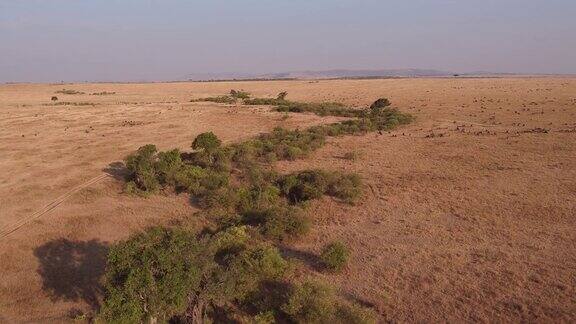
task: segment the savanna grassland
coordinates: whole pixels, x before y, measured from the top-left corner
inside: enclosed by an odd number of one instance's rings
[[[185,226],[194,233],[212,226],[210,219],[196,213],[203,208],[185,192],[165,190],[146,196],[126,194],[124,158],[146,144],[155,144],[160,151],[176,148],[187,153],[197,135],[211,131],[226,145],[234,145],[281,127],[292,130],[340,122],[352,116],[332,112],[323,116],[307,111],[277,111],[272,106],[196,100],[228,94],[231,89],[240,89],[257,98],[273,98],[285,90],[288,100],[311,103],[335,102],[363,110],[379,98],[388,98],[394,108],[415,118],[408,124],[384,130],[326,138],[326,143],[304,155],[270,162],[281,175],[321,169],[338,174],[357,174],[361,180],[361,194],[350,203],[326,194],[306,203],[304,212],[311,222],[310,230],[296,240],[284,240],[276,244],[284,259],[291,261],[291,281],[311,279],[332,284],[340,298],[373,310],[379,321],[405,322],[440,321],[542,321],[576,321],[576,79],[568,78],[419,79],[127,84],[0,84],[0,318],[0,322],[56,322],[89,319],[102,304],[106,259],[111,246],[151,226]],[[324,249],[332,242],[341,242],[349,252],[348,262],[343,266]],[[339,271],[323,271],[330,258]]]

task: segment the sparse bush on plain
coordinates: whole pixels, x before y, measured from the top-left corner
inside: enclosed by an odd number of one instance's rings
[[[303,212],[300,208],[289,206],[279,206],[263,211],[256,211],[253,213],[247,213],[245,219],[250,223],[258,225],[262,234],[267,238],[277,241],[281,241],[300,237],[309,232],[311,221]]]
[[[144,191],[153,192],[157,191],[160,187],[160,183],[156,175],[155,162],[157,150],[156,146],[149,144],[139,148],[136,153],[130,155],[126,158],[125,163],[127,168],[130,172],[129,179],[135,184],[137,188]]]
[[[358,160],[361,156],[361,154],[359,152],[355,151],[350,151],[345,153],[342,158],[348,160],[353,161]]]
[[[106,294],[100,314],[100,319],[109,322],[167,322],[186,313],[196,322],[211,318],[210,314],[214,307],[236,302],[241,303],[249,296],[255,293],[265,281],[282,279],[288,268],[288,262],[282,258],[277,248],[265,243],[254,241],[246,232],[246,227],[231,227],[212,236],[198,238],[191,233],[183,230],[156,227],[135,235],[123,242],[117,244],[111,249],[108,258],[105,284]]]
[[[358,305],[340,300],[330,288],[314,282],[304,282],[292,286],[287,281],[288,263],[273,244],[302,236],[309,231],[311,220],[299,204],[328,195],[349,203],[355,202],[361,195],[361,180],[358,175],[320,170],[306,170],[282,176],[278,175],[270,166],[276,160],[293,160],[304,157],[323,146],[327,136],[355,135],[377,130],[385,130],[410,121],[412,117],[391,109],[389,101],[380,98],[370,109],[360,110],[333,103],[300,103],[287,101],[285,91],[274,98],[250,98],[247,92],[232,90],[226,100],[242,99],[245,104],[268,104],[277,106],[277,110],[356,118],[337,123],[312,127],[305,130],[289,130],[278,128],[245,142],[224,146],[215,134],[209,132],[198,135],[191,144],[195,152],[183,153],[178,150],[159,152],[154,145],[145,145],[126,158],[126,166],[129,172],[125,191],[145,196],[167,186],[189,193],[211,223],[209,234],[195,235],[182,229],[154,228],[115,245],[110,253],[106,273],[106,292],[99,320],[126,322],[181,321],[204,322],[214,320],[217,312],[231,312],[239,319],[260,323],[271,323],[281,320],[308,323],[374,323],[374,314]],[[342,243],[332,243],[324,248],[319,258],[330,271],[340,271],[345,266],[350,252]]]
[[[336,315],[340,323],[347,324],[377,324],[375,312],[371,309],[364,307],[360,305],[349,302],[341,301],[337,307],[337,311]]]
[[[302,283],[296,284],[292,289],[284,305],[281,306],[281,310],[286,314],[291,321],[297,323],[324,323],[347,324],[376,324],[376,314],[371,310],[361,306],[344,300],[336,296],[334,290],[322,283],[311,281],[305,281]]]
[[[298,203],[305,202],[309,200],[317,199],[326,194],[337,198],[349,203],[353,203],[361,195],[361,180],[359,176],[355,174],[344,174],[336,172],[329,172],[321,170],[306,170],[298,173],[287,175],[280,179],[278,184],[281,189],[283,194],[293,203]]]
[[[331,271],[338,272],[342,270],[346,265],[350,254],[348,249],[343,243],[339,242],[333,242],[324,247],[320,256],[320,259],[325,268]]]
[[[52,102],[54,103],[49,103],[41,104],[44,106],[94,106],[99,105],[99,103],[83,102]],[[54,100],[52,101],[56,101],[58,100]]]
[[[286,304],[282,306],[282,310],[288,315],[291,320],[297,323],[327,323],[335,320],[337,305],[333,291],[325,285],[315,282],[308,281],[296,286],[291,293]]]
[[[380,98],[376,100],[370,107],[371,110],[383,109],[390,106],[391,104],[391,102],[386,98]]]
[[[250,98],[243,101],[244,105],[267,105],[271,106],[281,104],[284,100],[285,99],[271,98]]]
[[[77,94],[85,94],[85,93],[80,91],[68,89],[63,89],[61,90],[55,91],[56,94],[76,95]]]
[[[99,92],[91,93],[91,95],[96,95],[101,96],[108,95],[112,95],[116,94],[116,92],[112,92],[102,91],[103,92]]]
[[[221,144],[221,142],[215,134],[211,132],[206,132],[198,135],[195,139],[192,144],[192,148],[196,150],[203,150],[210,153],[215,151]]]
[[[237,99],[246,99],[250,98],[250,93],[240,90],[236,90],[232,89],[230,92],[230,96]]]
[[[183,162],[181,158],[181,154],[178,148],[170,151],[164,152],[159,152],[157,156],[157,160],[155,163],[155,167],[157,176],[160,183],[175,186],[176,184],[176,178],[179,172],[183,166]]]
[[[329,175],[327,172],[320,170],[307,170],[296,174],[292,174],[285,177],[280,180],[280,186],[283,192],[291,202],[295,203],[304,202],[309,200],[318,199],[326,193],[330,182]]]
[[[288,94],[286,91],[284,91],[280,92],[277,96],[277,100],[281,100],[281,101],[285,100]]]
[[[222,95],[224,96],[210,97],[195,99],[190,100],[190,102],[210,102],[226,104],[232,104],[236,103],[236,98],[233,97],[228,95]]]
[[[332,176],[332,177],[326,192],[329,195],[337,198],[348,203],[353,203],[358,200],[361,195],[362,191],[361,189],[362,183],[360,176],[356,174],[336,174]]]
[[[189,292],[198,289],[206,262],[200,262],[201,249],[193,235],[182,230],[170,230],[162,228],[153,228],[143,233],[135,235],[126,241],[114,245],[109,252],[105,279],[106,295],[100,313],[101,318],[107,322],[134,323],[157,320],[166,322],[173,316],[186,311]]]

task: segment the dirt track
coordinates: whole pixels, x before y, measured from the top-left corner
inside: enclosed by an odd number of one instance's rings
[[[301,127],[327,121],[315,116],[296,114],[284,121],[281,114],[262,109],[187,102],[192,98],[215,95],[242,88],[263,97],[286,90],[293,100],[332,100],[363,107],[382,95],[390,98],[396,106],[417,116],[417,123],[389,134],[336,138],[309,159],[280,165],[283,171],[317,166],[360,172],[367,184],[366,194],[357,206],[348,206],[326,199],[311,206],[317,225],[307,238],[293,247],[293,256],[302,260],[304,273],[337,282],[345,294],[375,306],[386,321],[576,321],[576,79],[549,78],[527,79],[419,79],[355,81],[132,84],[2,85],[0,91],[0,227],[2,231],[22,221],[77,186],[104,173],[116,175],[109,165],[144,143],[155,143],[161,148],[188,148],[195,134],[210,129],[228,142],[248,137],[278,126]],[[137,199],[121,195],[121,184],[112,176],[72,194],[54,210],[11,234],[9,240],[0,240],[0,321],[26,321],[59,322],[77,310],[89,311],[98,293],[106,245],[146,226],[184,220],[202,226],[201,220],[188,217],[194,212],[183,195]],[[314,273],[314,255],[326,241],[341,238],[353,249],[353,261],[343,275],[321,275]],[[82,95],[58,95],[59,101],[95,104],[53,106],[50,97],[63,88],[87,92]],[[349,151],[359,151],[360,158],[352,162],[341,158]],[[102,90],[117,93],[104,96],[88,95]]]

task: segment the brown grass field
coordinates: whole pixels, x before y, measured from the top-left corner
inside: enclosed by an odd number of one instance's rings
[[[290,255],[301,262],[301,275],[319,277],[336,285],[342,294],[376,308],[382,322],[576,322],[576,78],[547,78],[409,79],[365,80],[126,84],[0,84],[0,323],[45,322],[70,322],[76,313],[89,312],[97,305],[101,293],[100,278],[104,270],[107,245],[151,225],[167,224],[185,219],[202,227],[185,195],[156,195],[146,199],[124,195],[115,164],[143,144],[154,143],[161,149],[175,148],[188,149],[195,135],[211,130],[228,143],[271,130],[274,126],[303,127],[335,120],[307,114],[291,114],[287,119],[265,107],[251,107],[189,102],[193,98],[224,94],[233,89],[243,89],[263,98],[285,90],[293,101],[338,101],[362,108],[380,97],[388,97],[396,107],[417,117],[416,122],[388,133],[335,138],[308,159],[277,164],[284,171],[315,167],[359,172],[366,186],[360,202],[352,206],[327,198],[312,203],[309,210],[316,223],[311,233],[289,247]],[[314,257],[325,243],[335,239],[343,240],[352,249],[352,260],[342,274],[326,274],[315,271]],[[66,87],[86,94],[54,94]],[[359,157],[351,161],[342,157],[352,151]],[[72,104],[55,105],[51,96]],[[101,91],[116,92],[109,95],[90,95]]]

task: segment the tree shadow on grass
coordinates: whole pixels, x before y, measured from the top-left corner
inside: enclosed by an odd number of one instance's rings
[[[320,271],[324,270],[324,266],[321,261],[318,255],[310,252],[298,250],[287,246],[279,246],[280,251],[284,257],[295,259],[301,261],[312,269],[316,271]]]
[[[110,163],[107,167],[102,170],[104,172],[110,175],[115,179],[119,181],[126,181],[126,179],[130,173],[123,162],[118,161],[116,162]]]
[[[47,292],[53,300],[84,301],[94,309],[99,308],[99,298],[102,294],[103,290],[101,279],[105,271],[106,260],[108,248],[105,244],[97,240],[83,241],[73,241],[62,238],[48,242],[34,250],[34,255],[38,258],[40,265],[37,272],[43,279],[43,290]]]

